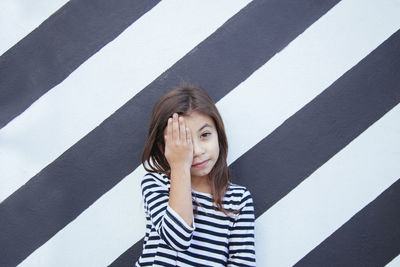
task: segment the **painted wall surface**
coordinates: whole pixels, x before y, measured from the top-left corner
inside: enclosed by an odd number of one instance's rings
[[[152,107],[165,92],[185,81],[203,87],[215,101],[225,123],[229,144],[228,162],[233,173],[233,182],[247,187],[254,197],[256,217],[256,246],[257,266],[400,266],[400,2],[396,0],[252,0],[203,0],[199,1],[155,0],[69,0],[47,1],[1,0],[0,8],[0,266],[132,266],[140,254],[145,228],[140,182],[145,172],[140,164]]]

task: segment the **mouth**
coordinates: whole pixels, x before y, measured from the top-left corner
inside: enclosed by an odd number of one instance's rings
[[[205,161],[195,164],[192,165],[192,167],[197,168],[202,168],[206,166],[208,164],[209,160],[205,160]]]

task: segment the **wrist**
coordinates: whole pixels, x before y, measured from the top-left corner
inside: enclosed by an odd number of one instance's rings
[[[174,171],[189,171],[190,173],[191,165],[192,164],[186,163],[173,163],[175,164],[170,164],[171,173],[174,169]]]
[[[174,165],[169,167],[171,167],[170,172],[172,177],[172,175],[183,176],[190,176],[190,167],[186,165]]]

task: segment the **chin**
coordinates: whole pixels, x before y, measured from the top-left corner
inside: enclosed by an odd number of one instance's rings
[[[201,177],[202,176],[206,176],[210,173],[211,169],[207,168],[208,169],[192,169],[191,173],[192,175]]]
[[[195,176],[199,176],[199,177],[208,175],[210,172],[211,171],[192,171],[191,174]]]
[[[209,175],[215,164],[214,160],[213,162],[212,160],[211,165],[209,164],[203,168],[196,168],[192,167],[191,170],[191,175],[200,177],[207,176]]]

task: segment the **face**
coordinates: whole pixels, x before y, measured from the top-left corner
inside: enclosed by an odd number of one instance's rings
[[[218,135],[215,124],[211,117],[202,113],[195,111],[186,116],[183,116],[185,121],[186,126],[190,129],[192,137],[193,149],[193,162],[191,168],[191,179],[202,178],[206,178],[214,166],[218,159],[219,155],[219,148]]]

